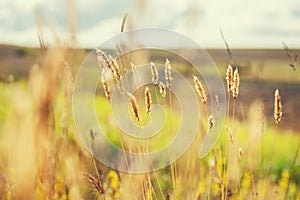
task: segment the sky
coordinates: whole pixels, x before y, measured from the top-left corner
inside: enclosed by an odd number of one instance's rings
[[[0,43],[31,46],[39,46],[37,33],[40,29],[47,44],[53,42],[57,36],[63,41],[69,41],[73,32],[76,36],[76,45],[83,48],[88,47],[92,48],[120,33],[120,26],[124,14],[128,12],[128,19],[124,29],[128,30],[136,28],[153,27],[169,29],[184,34],[205,48],[225,48],[219,29],[221,28],[231,48],[281,48],[284,41],[290,48],[300,48],[300,0],[197,0],[88,0],[0,0]]]

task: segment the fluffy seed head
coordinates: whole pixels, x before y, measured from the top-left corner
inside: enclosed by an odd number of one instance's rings
[[[227,86],[227,92],[230,93],[232,89],[232,86],[233,82],[232,84],[233,78],[233,70],[231,65],[229,63],[226,74]]]
[[[136,98],[130,93],[128,91],[127,93],[129,97],[129,101],[131,105],[131,107],[138,122],[139,122],[139,118],[138,109],[137,102]]]
[[[161,94],[164,99],[166,95],[166,92],[164,84],[161,82],[159,84],[160,94]]]
[[[149,64],[151,65],[152,79],[153,84],[157,85],[158,81],[158,72],[156,68],[154,63],[152,62]]]
[[[151,94],[148,87],[146,87],[145,90],[145,97],[146,111],[148,114],[150,113],[152,100],[151,99]]]
[[[171,86],[171,79],[172,81],[171,72],[171,67],[170,63],[168,59],[166,59],[165,66],[165,77],[167,84],[167,88],[170,88]]]
[[[274,107],[274,118],[277,124],[279,124],[282,116],[282,111],[281,98],[279,92],[279,91],[277,88],[275,92]]]
[[[239,81],[240,83],[239,77],[239,73],[237,67],[234,72],[233,83],[232,94],[234,99],[237,99],[239,92]]]
[[[207,103],[207,99],[203,86],[197,77],[193,75],[194,83],[196,89],[198,93],[202,100],[202,103],[205,104]]]

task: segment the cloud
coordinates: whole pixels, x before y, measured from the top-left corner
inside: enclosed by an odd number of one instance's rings
[[[267,0],[263,1],[257,0],[248,1],[244,0],[228,0],[224,1],[214,0],[207,1],[201,0],[174,1],[166,0],[139,1],[135,0],[124,1],[118,0],[104,0],[96,1],[74,0],[76,7],[74,13],[77,19],[77,36],[80,46],[85,47],[94,47],[96,43],[101,42],[119,33],[121,20],[124,13],[129,12],[130,26],[138,28],[147,27],[155,27],[172,29],[187,35],[205,47],[225,47],[219,32],[219,28],[221,27],[231,47],[262,47],[264,48],[281,47],[281,41],[286,41],[291,47],[300,48],[300,28],[299,24],[300,20],[300,1],[296,0]],[[44,23],[51,28],[46,28],[47,36],[51,37],[51,32],[55,23],[59,33],[66,37],[68,36],[68,15],[67,11],[68,5],[65,1],[54,0],[50,1],[27,0],[25,5],[22,0],[2,0],[0,4],[0,29],[1,33],[0,42],[5,43],[12,43],[22,45],[37,45],[35,12],[36,8],[41,9],[44,18]]]
[[[78,34],[79,42],[79,43],[85,46],[94,47],[98,46],[98,45],[119,33],[120,29],[120,25],[122,18],[118,18],[107,19],[102,21],[83,31],[79,31],[79,36]]]

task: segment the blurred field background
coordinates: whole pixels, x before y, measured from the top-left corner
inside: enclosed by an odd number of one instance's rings
[[[289,65],[292,62],[283,49],[233,49],[232,52],[235,64],[239,69],[241,73],[241,98],[243,102],[243,112],[247,113],[249,106],[254,100],[259,99],[263,101],[266,114],[271,117],[273,112],[272,93],[277,87],[281,90],[284,97],[284,116],[282,125],[289,130],[296,131],[300,130],[300,124],[293,120],[300,118],[300,113],[294,111],[300,110],[300,104],[299,100],[300,94],[300,74],[299,70],[294,71]],[[40,50],[35,48],[1,45],[0,54],[1,63],[0,68],[2,82],[9,82],[11,78],[16,82],[25,82],[28,78],[32,66],[41,62],[41,57]],[[222,74],[226,74],[227,64],[231,62],[226,49],[208,49],[207,51],[219,69]],[[78,50],[74,49],[71,51],[75,52],[78,61],[82,61],[92,49],[86,49]],[[164,60],[166,56],[158,54],[156,55],[150,55],[149,59],[153,61],[158,60]],[[178,71],[186,75],[191,75],[193,71],[181,66]],[[294,53],[299,55],[300,50],[292,50]],[[238,111],[239,119],[244,114]]]
[[[172,166],[155,172],[136,175],[118,172],[104,166],[93,159],[78,139],[71,112],[71,97],[73,80],[80,63],[90,51],[90,49],[75,49],[56,47],[49,48],[46,54],[38,48],[1,45],[0,52],[1,92],[0,125],[1,133],[0,137],[1,147],[0,163],[1,179],[0,192],[3,199],[170,199],[271,199],[300,199],[300,161],[298,156],[300,137],[299,111],[300,107],[300,72],[296,64],[296,72],[289,65],[290,61],[283,50],[261,49],[231,49],[233,58],[241,76],[240,93],[236,107],[236,119],[230,126],[235,132],[235,140],[244,153],[242,161],[236,162],[237,153],[235,147],[231,150],[231,145],[224,131],[212,153],[201,161],[197,156],[207,125],[205,118],[199,128],[199,134],[191,148]],[[117,128],[111,120],[112,116],[110,106],[103,93],[103,89],[100,85],[96,97],[96,107],[99,120],[106,121],[105,132],[114,143],[121,146]],[[226,49],[208,49],[208,53],[215,62],[224,78],[224,85],[227,66],[230,60]],[[282,98],[283,112],[282,121],[277,129],[273,116],[274,92],[278,87]],[[176,58],[169,57],[173,66],[188,78],[195,72],[176,62]],[[150,54],[148,60],[160,62],[165,59],[165,54]],[[273,157],[268,176],[264,176],[271,153]],[[152,144],[156,147],[166,144],[159,139]],[[227,157],[222,157],[222,146],[227,148]],[[292,49],[293,53],[300,54],[299,50]],[[63,66],[62,59],[66,61],[68,67]],[[179,119],[173,119],[173,127]],[[274,137],[278,137],[275,144]],[[144,103],[142,98],[139,103]],[[223,184],[228,183],[228,188]]]

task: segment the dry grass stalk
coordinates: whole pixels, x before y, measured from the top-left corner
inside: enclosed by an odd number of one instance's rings
[[[202,100],[202,103],[205,104],[207,103],[207,96],[206,96],[204,88],[202,84],[197,77],[193,75],[193,76],[195,87],[198,93]]]
[[[240,146],[239,151],[239,160],[242,160],[243,156],[243,150]]]
[[[232,63],[232,54],[230,49],[229,46],[228,42],[226,40],[221,28],[220,29],[220,33],[223,40],[225,44],[227,52],[230,58],[230,62]]]
[[[134,63],[130,62],[130,65],[133,71],[136,71],[136,65]]]
[[[99,192],[99,194],[104,194],[105,192],[103,186],[103,180],[99,180],[94,176],[88,173],[83,173],[83,175],[94,189],[96,189],[97,192]]]
[[[121,63],[122,69],[124,74],[127,73],[127,70],[125,61],[123,55],[122,57],[123,53],[123,50],[122,45],[116,45],[117,52]]]
[[[166,59],[165,66],[165,77],[167,84],[167,88],[170,88],[171,86],[171,79],[172,81],[171,72],[171,67],[170,63],[168,59]]]
[[[239,75],[238,68],[236,68],[234,72],[233,83],[232,94],[234,99],[237,99],[239,92],[239,84],[240,80],[239,79]]]
[[[73,86],[74,80],[71,69],[67,62],[64,60],[62,60],[64,66],[64,70],[66,75],[65,82],[66,80],[66,85],[65,89],[66,95],[67,97],[71,97],[73,90]]]
[[[166,92],[164,84],[161,82],[159,84],[160,94],[161,94],[164,99],[166,95]]]
[[[213,128],[214,124],[214,119],[212,115],[210,115],[208,119],[208,121],[209,129]]]
[[[117,82],[120,80],[121,76],[121,74],[118,63],[117,63],[116,59],[115,59],[111,56],[109,54],[109,61],[111,68],[112,74],[113,72],[114,77]]]
[[[274,107],[274,118],[277,124],[279,124],[282,116],[282,111],[281,98],[279,92],[279,91],[277,88],[275,92]]]
[[[217,105],[218,111],[220,109],[219,96],[217,95],[215,95],[215,100]]]
[[[264,112],[264,104],[261,104],[260,109],[261,107],[260,112],[261,110],[261,114],[260,118],[262,119],[260,119],[261,123],[261,134],[265,133],[264,132],[265,117]]]
[[[45,44],[44,39],[41,32],[38,32],[38,37],[40,48],[41,53],[44,58],[45,54],[46,56],[47,48]]]
[[[149,63],[151,64],[152,80],[153,84],[157,85],[158,81],[158,72],[156,68],[154,63],[153,62]]]
[[[137,101],[136,99],[131,93],[127,92],[127,95],[128,93],[130,103],[135,116],[139,123],[139,117],[138,110]]]
[[[121,33],[124,32],[125,25],[128,14],[129,13],[125,13],[125,16],[124,14],[121,26]]]
[[[151,94],[148,87],[146,87],[145,90],[145,97],[146,111],[148,114],[150,113],[152,100],[151,99]]]
[[[64,66],[64,68],[68,76],[68,81],[71,83],[75,82],[74,81],[73,75],[72,74],[71,69],[67,62],[63,59],[62,61]]]
[[[231,143],[233,146],[233,137],[230,129],[228,128],[230,127],[226,127],[226,132],[228,139]]]
[[[291,61],[289,64],[290,67],[295,71],[296,71],[296,68],[295,67],[297,63],[298,55],[292,52],[291,48],[290,50],[289,47],[283,42],[282,41],[283,47],[283,48],[286,54]]]
[[[233,82],[233,70],[231,65],[228,65],[227,71],[226,73],[227,87],[227,91],[229,94],[232,90]]]
[[[90,136],[92,140],[93,141],[94,141],[96,136],[96,132],[94,132],[91,128],[90,131]]]
[[[108,83],[105,78],[105,71],[103,71],[102,74],[101,80],[103,87],[105,95],[108,101],[110,101],[110,94],[111,96],[110,89]]]

